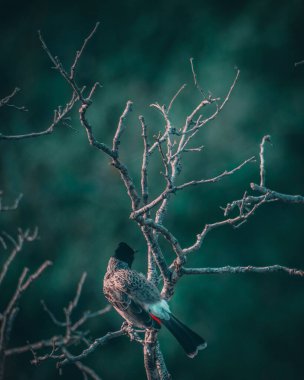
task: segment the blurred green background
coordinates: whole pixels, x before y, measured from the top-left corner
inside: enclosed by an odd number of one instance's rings
[[[1,99],[17,85],[23,90],[14,101],[29,108],[26,114],[9,108],[1,109],[1,133],[18,134],[45,129],[52,119],[54,107],[67,102],[70,90],[61,77],[54,71],[37,38],[37,29],[41,30],[51,50],[69,67],[83,39],[97,21],[102,21],[98,33],[90,43],[79,65],[78,83],[89,85],[98,79],[103,87],[96,95],[88,116],[98,139],[110,143],[120,115],[128,99],[134,100],[134,107],[120,148],[135,181],[139,185],[139,170],[142,145],[138,115],[143,114],[149,126],[150,139],[163,128],[163,120],[148,105],[156,101],[166,105],[183,82],[189,84],[172,111],[175,125],[179,127],[201,97],[194,87],[189,58],[194,56],[197,73],[202,87],[216,96],[224,97],[234,78],[236,65],[241,71],[241,76],[228,104],[219,117],[203,130],[196,142],[205,146],[203,152],[186,156],[181,179],[207,178],[231,168],[258,152],[258,146],[263,135],[271,133],[273,145],[266,148],[267,185],[277,191],[304,194],[303,161],[304,157],[303,104],[304,65],[295,67],[294,63],[304,59],[303,36],[303,1],[283,1],[138,1],[32,2],[2,1],[0,17],[1,43]],[[1,214],[1,229],[16,235],[16,228],[39,227],[40,240],[26,246],[12,267],[1,291],[0,303],[4,306],[25,264],[33,270],[44,260],[49,259],[55,263],[24,296],[10,345],[19,345],[49,337],[58,332],[39,304],[43,298],[59,319],[63,317],[63,308],[72,297],[82,272],[87,271],[88,277],[78,311],[99,309],[106,305],[101,289],[107,261],[119,241],[124,240],[140,250],[134,268],[146,271],[145,243],[135,223],[129,220],[130,204],[119,176],[103,154],[89,146],[75,111],[72,115],[72,129],[60,125],[50,136],[18,142],[1,141],[0,184],[9,203],[22,191],[24,197],[17,212]],[[283,274],[255,275],[237,275],[184,277],[178,285],[171,305],[176,314],[207,339],[209,348],[190,361],[166,331],[161,331],[160,338],[168,367],[174,379],[303,379],[303,360],[304,280]],[[263,265],[276,264],[304,268],[303,245],[303,206],[272,204],[264,207],[240,229],[224,228],[210,232],[199,252],[189,256],[188,266]],[[242,196],[251,181],[258,182],[258,165],[253,163],[228,179],[179,193],[172,201],[166,223],[184,246],[191,244],[205,223],[220,220],[222,212],[218,207]],[[98,350],[85,361],[104,379],[145,379],[141,347],[121,337]],[[7,379],[54,379],[60,377],[53,362],[44,362],[37,368],[30,365],[31,354],[10,358],[7,363]],[[93,338],[120,327],[121,318],[113,311],[87,324]],[[159,173],[159,161],[151,166],[152,194],[157,194],[165,184]],[[62,379],[81,379],[82,375],[71,366],[64,369]],[[169,259],[174,257],[164,244]],[[1,261],[8,253],[2,250]]]

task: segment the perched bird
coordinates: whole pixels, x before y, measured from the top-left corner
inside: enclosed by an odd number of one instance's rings
[[[162,298],[158,289],[153,283],[147,280],[143,274],[131,269],[134,258],[135,251],[122,241],[109,261],[103,284],[103,290],[104,294],[107,299],[121,316],[130,324],[140,328],[149,328],[160,329],[162,324],[170,331],[180,344],[188,356],[192,358],[197,355],[198,350],[206,348],[207,344],[203,338],[179,321],[171,312],[167,301]]]

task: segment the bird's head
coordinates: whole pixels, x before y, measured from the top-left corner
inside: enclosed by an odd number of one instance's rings
[[[132,264],[133,263],[135,251],[127,244],[124,242],[120,242],[116,250],[115,251],[114,257],[118,259],[127,263],[130,268]]]

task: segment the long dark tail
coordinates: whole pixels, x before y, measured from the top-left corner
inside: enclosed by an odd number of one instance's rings
[[[166,320],[162,319],[161,321],[164,326],[168,329],[180,344],[188,356],[191,358],[195,357],[199,350],[201,350],[207,347],[206,341],[200,336],[185,325],[181,322],[174,316],[170,313],[170,319]]]

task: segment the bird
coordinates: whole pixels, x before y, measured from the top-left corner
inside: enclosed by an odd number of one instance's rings
[[[189,358],[193,358],[197,355],[198,351],[207,348],[207,343],[203,338],[180,321],[171,313],[170,308],[166,300],[162,297],[158,288],[141,273],[131,269],[134,258],[135,252],[126,242],[120,242],[113,256],[110,257],[103,283],[103,292],[106,298],[115,309],[126,321],[129,325],[144,329],[154,329],[159,330],[163,324],[180,344]]]

